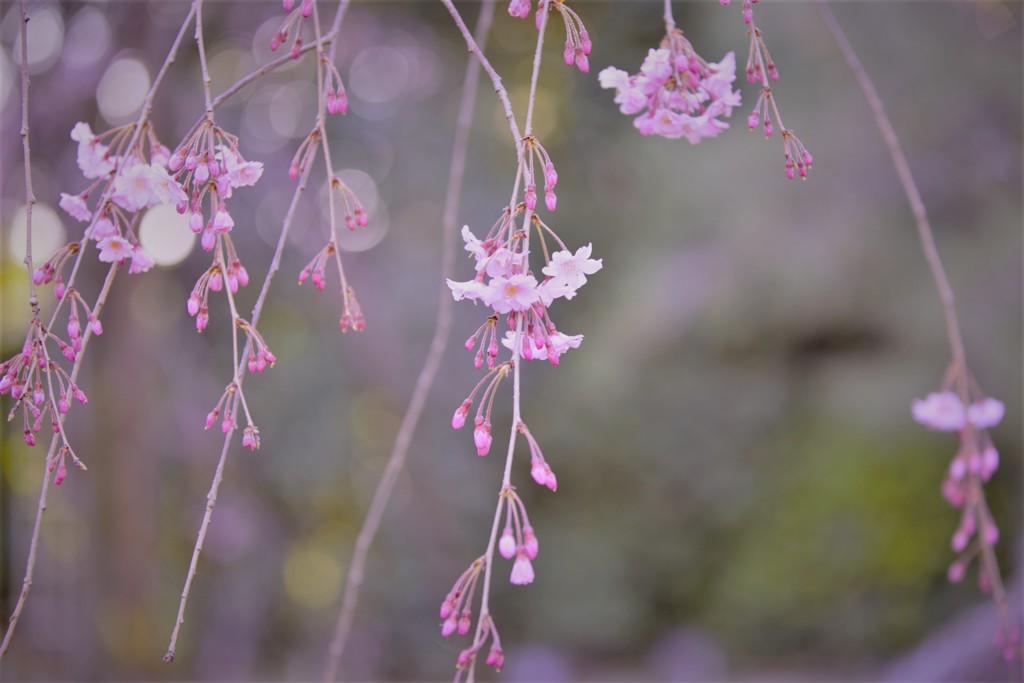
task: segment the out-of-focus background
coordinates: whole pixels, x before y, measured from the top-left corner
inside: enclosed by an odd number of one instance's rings
[[[781,113],[816,157],[809,181],[786,181],[780,143],[745,129],[757,89],[746,84],[730,131],[698,145],[639,136],[595,76],[612,63],[632,73],[663,34],[660,2],[574,3],[594,42],[589,76],[561,64],[562,27],[554,21],[540,80],[536,130],[557,164],[559,205],[550,222],[572,246],[591,242],[605,266],[571,303],[553,307],[560,328],[587,337],[559,366],[529,363],[524,376],[524,416],[560,480],[556,495],[531,484],[523,454],[513,472],[541,543],[533,586],[511,587],[502,560],[496,574],[494,613],[506,647],[505,680],[992,680],[1007,675],[994,640],[997,620],[971,569],[963,585],[948,585],[949,539],[959,519],[938,492],[956,440],[911,422],[910,400],[937,389],[950,358],[941,311],[902,191],[867,107],[812,3],[759,3],[755,14],[782,75],[776,90]],[[429,343],[440,289],[440,218],[466,49],[439,2],[356,3],[344,22],[337,61],[351,97],[351,111],[329,122],[335,165],[369,207],[370,228],[345,237],[345,266],[368,319],[365,333],[339,334],[340,297],[296,285],[298,271],[326,242],[322,166],[315,173],[260,326],[279,363],[245,385],[262,437],[261,451],[232,450],[173,666],[161,663],[222,437],[201,425],[230,377],[226,302],[215,296],[208,331],[196,335],[184,301],[209,261],[173,212],[148,216],[147,243],[162,265],[146,275],[119,277],[80,380],[91,402],[72,411],[67,429],[89,468],[50,492],[33,592],[3,670],[6,680],[305,680],[320,677],[351,549]],[[982,388],[1007,404],[1007,418],[992,433],[1003,463],[988,488],[1014,619],[1020,615],[1022,302],[1020,7],[997,2],[838,3],[834,10],[879,88],[917,177],[957,298],[970,365]],[[445,679],[463,642],[440,638],[437,608],[454,579],[485,545],[503,458],[477,458],[468,431],[452,432],[450,416],[480,376],[462,343],[482,321],[483,308],[459,304],[450,346],[373,553],[344,668],[349,679]],[[100,131],[132,119],[189,5],[185,2],[31,2],[30,53],[37,256],[80,236],[81,225],[56,208],[59,193],[84,189],[69,131],[81,119]],[[247,157],[267,164],[262,181],[232,198],[236,244],[254,282],[238,296],[247,312],[263,279],[291,190],[286,164],[314,121],[315,88],[309,58],[251,85],[216,115]],[[0,4],[2,136],[2,356],[18,352],[27,318],[19,125],[17,6]],[[20,430],[5,423],[2,441],[0,606],[6,619],[19,590],[42,469],[42,452],[22,445]],[[494,94],[481,86],[459,222],[485,233],[509,196],[514,151]],[[206,8],[214,90],[273,58],[267,44],[284,15],[278,2],[216,2]],[[676,3],[676,22],[709,61],[734,50],[742,70],[748,43],[738,4]],[[187,44],[158,99],[155,122],[163,142],[173,148],[202,111],[197,53]],[[531,21],[511,19],[500,5],[487,51],[522,111],[536,33]],[[81,288],[92,299],[105,269],[89,259]],[[497,400],[495,434],[508,429],[509,395]],[[459,258],[458,277],[469,280],[472,262]],[[460,5],[471,26],[480,5]]]

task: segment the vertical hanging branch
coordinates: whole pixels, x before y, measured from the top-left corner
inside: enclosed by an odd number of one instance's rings
[[[510,201],[482,241],[466,225],[461,232],[467,249],[476,261],[476,277],[468,282],[447,281],[455,300],[483,301],[492,313],[465,344],[466,350],[478,349],[473,362],[478,369],[486,362],[488,371],[453,414],[452,425],[456,430],[464,426],[474,402],[478,402],[472,435],[478,456],[487,456],[493,441],[491,420],[497,389],[511,374],[513,411],[508,447],[492,525],[484,553],[472,561],[456,580],[441,605],[442,636],[469,634],[477,590],[480,586],[479,613],[470,645],[461,651],[456,660],[456,680],[474,680],[478,653],[489,643],[485,664],[500,670],[504,662],[503,648],[490,606],[495,550],[506,560],[513,560],[510,583],[521,586],[534,581],[533,561],[540,548],[523,503],[512,483],[511,474],[517,436],[523,433],[530,449],[530,474],[537,483],[554,491],[557,487],[556,479],[521,417],[521,361],[546,360],[557,366],[562,353],[581,344],[582,335],[565,335],[556,328],[547,308],[558,298],[572,299],[589,276],[601,268],[601,260],[590,259],[591,245],[580,248],[574,255],[537,212],[536,174],[542,175],[546,209],[555,212],[558,176],[548,153],[531,131],[544,38],[550,14],[557,11],[565,24],[567,37],[564,55],[566,64],[587,72],[590,41],[577,14],[560,1],[540,0],[535,18],[538,31],[524,129],[521,136],[504,88],[450,0],[443,0],[469,47],[490,77],[505,111],[515,145],[517,164]],[[540,283],[530,266],[530,238],[535,230],[540,243],[545,279]],[[503,315],[508,329],[500,342],[513,354],[510,360],[497,364],[499,324]],[[509,13],[524,18],[529,15],[529,3],[511,0]],[[558,251],[549,251],[545,241],[549,236],[560,246]],[[503,514],[506,522],[499,536],[499,527]]]
[[[354,546],[338,618],[330,645],[324,676],[325,681],[336,680],[356,611],[367,559],[395,484],[402,469],[449,339],[452,319],[453,300],[446,287],[440,293],[434,334],[383,473]],[[444,280],[451,278],[454,270],[456,215],[459,206],[481,66],[474,56],[470,54],[466,67],[458,112],[448,180],[441,223],[442,231],[442,253],[441,276]],[[475,31],[475,41],[478,46],[485,46],[494,14],[494,0],[483,0]]]
[[[311,166],[307,164],[293,177],[298,183],[283,221],[281,232],[271,262],[248,321],[240,318],[228,287],[234,332],[241,328],[246,334],[246,340],[240,351],[236,341],[233,360],[234,378],[227,391],[207,420],[207,427],[218,417],[221,406],[225,409],[225,438],[207,497],[207,502],[183,588],[175,621],[164,658],[167,663],[173,662],[192,583],[196,575],[199,560],[216,503],[235,426],[234,420],[227,417],[237,415],[240,407],[249,417],[242,393],[246,367],[252,372],[259,364],[261,355],[268,365],[273,359],[256,330],[273,278],[280,268],[281,259],[299,202],[308,184]],[[321,36],[317,30],[317,40],[303,48],[299,42],[289,55],[278,59],[248,75],[227,89],[217,98],[207,97],[207,115],[220,104],[247,84],[280,65],[296,59],[309,50],[316,50],[318,55],[318,68],[324,45],[330,43],[332,49],[349,1],[341,0],[328,34]],[[250,419],[243,438],[243,446],[255,450],[260,446],[258,432]],[[201,28],[197,28],[197,45],[203,55]],[[207,74],[204,68],[204,83]]]
[[[72,451],[64,430],[69,393],[84,404],[86,395],[75,385],[90,339],[101,331],[99,319],[119,266],[113,262],[93,306],[89,308],[73,286],[88,243],[88,231],[85,239],[61,250],[38,270],[34,268],[32,245],[32,212],[35,200],[32,181],[30,140],[28,119],[30,79],[28,75],[27,30],[28,16],[24,1],[20,2],[22,112],[22,136],[26,190],[26,265],[29,275],[29,301],[32,312],[28,339],[22,357],[0,364],[0,385],[7,385],[1,393],[16,391],[11,386],[12,375],[18,378],[19,366],[33,365],[46,374],[48,398],[37,420],[49,409],[54,433],[45,458],[36,513],[21,590],[0,646],[0,661],[8,650],[32,586],[43,515],[47,507],[50,474],[56,470],[54,481],[58,485],[66,474],[65,459],[69,458],[82,470],[85,466]],[[141,138],[144,125],[149,119],[154,97],[174,59],[195,11],[191,9],[182,24],[163,63],[148,92],[136,124],[132,127],[127,149],[133,149]],[[55,274],[51,267],[57,257],[62,265],[77,254],[66,284],[58,283],[56,305],[47,325],[42,324],[36,286]],[[78,328],[74,312],[80,304],[89,312],[89,324],[72,340],[74,347],[63,342],[50,332],[65,302],[70,302],[73,312],[69,327]],[[64,355],[74,360],[70,373],[66,373],[49,357],[47,341],[58,343]],[[112,197],[114,185],[112,179],[106,187],[89,227],[96,223],[103,207]],[[28,351],[34,334],[36,339],[27,361],[20,362]],[[35,444],[31,434],[26,430],[26,443]],[[57,376],[58,393],[54,389],[54,372]],[[82,201],[85,218],[89,217]],[[41,393],[38,384],[34,393]]]
[[[912,404],[914,419],[933,429],[957,432],[960,445],[943,486],[943,494],[952,505],[963,510],[960,526],[952,536],[952,548],[959,555],[949,568],[949,580],[956,582],[963,579],[968,565],[976,555],[980,557],[979,584],[984,592],[990,592],[998,610],[1000,622],[996,640],[1008,662],[1020,656],[1020,626],[1011,618],[994,548],[999,532],[987,505],[983,484],[992,476],[998,466],[998,454],[986,431],[1001,420],[1005,409],[1001,402],[985,396],[969,371],[952,289],[938,252],[924,203],[896,133],[875,87],[830,8],[824,0],[817,0],[820,13],[865,96],[886,146],[912,211],[923,252],[941,300],[952,358],[940,391]]]

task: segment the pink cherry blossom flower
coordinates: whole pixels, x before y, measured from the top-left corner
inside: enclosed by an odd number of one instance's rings
[[[530,559],[526,554],[525,550],[521,550],[517,553],[510,577],[510,582],[515,585],[526,585],[532,583],[536,577]]]
[[[448,279],[447,284],[452,292],[455,301],[460,301],[464,299],[468,299],[474,301],[480,300],[484,294],[485,286],[483,283],[477,280],[473,280],[466,282],[458,282]]]
[[[153,175],[148,164],[136,163],[120,172],[114,181],[112,199],[119,206],[128,211],[134,212],[158,202],[153,185]]]
[[[136,245],[132,250],[131,257],[132,261],[129,270],[129,274],[136,274],[146,272],[152,268],[155,264],[154,259],[140,246]]]
[[[520,273],[507,276],[494,277],[483,291],[482,300],[500,314],[506,314],[512,311],[526,311],[539,301],[538,284],[535,278],[529,275]]]
[[[924,399],[913,400],[912,411],[914,419],[920,423],[935,430],[946,431],[956,431],[964,428],[967,420],[966,412],[963,404],[955,393],[948,391],[931,393]]]
[[[116,159],[108,158],[108,147],[98,142],[89,125],[83,122],[77,122],[71,132],[71,139],[78,142],[77,157],[77,162],[81,171],[86,178],[100,178],[108,175],[116,168]]]
[[[579,348],[585,335],[566,335],[560,332],[554,332],[548,336],[544,345],[539,348],[535,347],[530,339],[524,338],[524,345],[531,344],[531,356],[528,360],[549,360],[549,350],[559,356],[571,349]],[[514,348],[515,331],[508,331],[502,341],[502,345],[511,350]]]
[[[133,251],[133,247],[128,241],[119,236],[111,236],[103,239],[98,242],[99,253],[98,257],[100,261],[111,263],[121,262],[127,258],[131,258]]]
[[[80,195],[72,195],[65,193],[61,193],[60,197],[59,206],[72,217],[80,221],[89,221],[91,217],[91,213],[89,210],[84,197]]]
[[[108,216],[103,216],[99,218],[87,232],[88,237],[98,242],[106,238],[118,236],[118,230]]]
[[[707,62],[698,55],[679,30],[675,29],[664,38],[660,48],[650,50],[638,73],[632,76],[620,69],[608,67],[598,76],[602,88],[616,90],[615,101],[622,113],[629,115],[640,114],[634,121],[634,125],[642,135],[657,135],[672,139],[685,138],[693,145],[705,138],[715,137],[729,125],[719,117],[727,118],[741,101],[741,94],[731,88],[735,78],[735,55],[731,51],[719,63]]]
[[[588,243],[573,254],[567,250],[562,250],[552,253],[550,262],[543,268],[542,272],[550,277],[549,285],[567,299],[572,299],[577,290],[585,284],[587,280],[586,276],[595,273],[603,267],[603,259],[591,259],[592,244]]]
[[[999,424],[1005,413],[1005,405],[1000,401],[993,398],[986,398],[970,405],[967,409],[967,418],[977,429],[988,429]]]

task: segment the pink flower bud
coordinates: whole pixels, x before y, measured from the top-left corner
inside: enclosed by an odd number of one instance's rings
[[[469,632],[471,625],[471,611],[467,608],[462,613],[458,621],[458,635],[464,635]]]
[[[511,559],[515,554],[517,549],[517,545],[514,537],[511,528],[506,526],[499,540],[498,547],[499,553],[506,559]]]
[[[55,297],[59,300],[63,299],[66,292],[66,285],[59,278],[55,284],[54,291]]]
[[[89,318],[89,327],[93,334],[98,336],[102,335],[103,331],[101,323],[94,315]]]
[[[567,40],[563,54],[564,61],[567,66],[572,66],[574,61],[575,53],[573,46],[571,42]]]
[[[982,536],[984,540],[988,545],[992,545],[996,544],[999,538],[999,529],[991,518],[986,518],[983,523],[982,530]]]
[[[553,164],[549,162],[545,167],[545,184],[549,187],[554,187],[558,181],[558,175]]]
[[[195,316],[199,312],[201,303],[198,296],[193,292],[189,297],[187,303],[187,310],[190,316]]]
[[[575,63],[578,69],[584,74],[589,73],[589,59],[583,52],[581,49],[577,49],[575,56]]]
[[[481,419],[483,418],[477,418],[477,423],[474,432],[474,441],[479,456],[486,456],[489,451],[492,441],[490,423]]]
[[[535,184],[531,181],[526,188],[524,196],[524,200],[526,208],[532,211],[535,210],[537,198]]]
[[[36,442],[34,436],[30,430],[26,429],[24,432],[24,442],[30,447],[35,446]]]
[[[454,607],[453,600],[453,596],[449,595],[442,603],[440,610],[440,618],[446,619],[453,613]]]
[[[200,309],[196,317],[195,323],[197,332],[202,332],[208,324],[209,320],[208,309],[204,306],[200,308]]]
[[[956,552],[962,552],[966,547],[969,539],[969,535],[963,527],[960,527],[953,535],[951,541],[951,547]]]
[[[459,429],[464,426],[468,412],[471,406],[471,401],[465,400],[454,413],[452,420],[452,425],[453,429]]]
[[[205,425],[204,429],[208,429],[213,426],[217,419],[220,411],[219,408],[214,408],[207,416],[205,421]]]
[[[529,559],[535,559],[539,550],[539,544],[536,536],[532,528],[528,525],[523,528],[524,540],[523,549]]]
[[[196,184],[202,184],[209,180],[210,174],[209,167],[204,163],[200,163],[196,165],[194,172],[194,179]]]
[[[503,651],[498,645],[492,645],[492,646],[485,661],[486,664],[493,667],[498,671],[500,671],[504,662]]]
[[[454,615],[449,615],[442,624],[441,633],[443,637],[448,637],[455,632],[457,625],[456,619]]]
[[[580,31],[580,47],[585,55],[589,55],[592,50],[592,42],[589,36],[587,31],[584,29]]]
[[[515,585],[526,585],[532,583],[535,577],[534,571],[530,559],[526,556],[525,551],[520,551],[517,555],[510,576],[510,582]]]
[[[64,462],[62,458],[57,468],[57,471],[54,477],[54,483],[56,486],[60,486],[62,482],[63,482],[67,475],[67,470]]]
[[[212,251],[216,242],[216,237],[213,231],[208,229],[202,233],[201,240],[201,246],[204,251]]]

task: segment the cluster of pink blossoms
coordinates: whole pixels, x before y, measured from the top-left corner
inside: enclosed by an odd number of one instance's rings
[[[616,92],[615,101],[625,115],[641,114],[634,119],[634,125],[642,135],[657,135],[672,139],[685,138],[692,144],[714,137],[730,126],[724,121],[741,102],[741,93],[732,89],[736,66],[734,53],[730,52],[718,63],[708,63],[695,52],[680,30],[674,28],[662,41],[660,48],[650,50],[637,74],[631,75],[616,67],[608,67],[598,75],[602,88],[613,88]]]
[[[160,204],[181,205],[187,198],[183,190],[168,172],[170,151],[148,130],[149,160],[144,159],[141,147],[122,156],[117,155],[102,140],[109,136],[116,142],[124,140],[130,129],[126,127],[111,130],[102,136],[95,135],[87,123],[79,121],[71,131],[71,139],[78,143],[77,163],[84,176],[96,181],[80,194],[61,193],[59,206],[75,219],[90,224],[84,235],[97,243],[99,260],[108,263],[120,263],[130,260],[129,273],[147,272],[154,264],[152,257],[139,245],[130,225],[129,215]],[[108,202],[99,208],[99,215],[95,217],[87,202],[90,193],[113,175],[113,180]],[[36,284],[44,284],[55,278],[60,286],[60,269],[52,257],[34,273]],[[60,261],[64,255],[59,252],[54,255]]]
[[[999,455],[987,431],[1000,423],[1005,413],[1005,406],[999,400],[981,395],[975,396],[966,404],[958,394],[947,389],[912,402],[912,413],[915,420],[931,429],[958,433],[959,448],[948,469],[942,488],[943,495],[953,507],[962,510],[960,522],[951,539],[951,546],[957,557],[947,570],[950,582],[958,582],[964,579],[969,564],[978,556],[982,557],[982,567],[978,574],[979,587],[985,593],[992,592],[994,579],[985,565],[985,554],[998,542],[999,530],[987,506],[981,486],[992,477],[999,465]],[[1017,627],[1005,622],[996,639],[1008,661],[1016,657],[1020,639]]]

